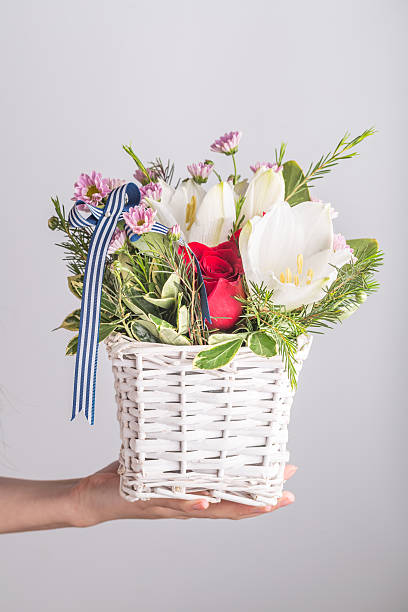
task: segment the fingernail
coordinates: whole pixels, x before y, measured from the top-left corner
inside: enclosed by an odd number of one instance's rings
[[[192,509],[197,510],[204,510],[208,508],[209,506],[209,502],[206,500],[200,500],[199,502],[195,503],[192,507]]]
[[[288,491],[286,492],[285,492],[279,504],[280,507],[286,506],[294,502],[295,501],[295,497],[293,493]]]
[[[288,478],[294,475],[298,469],[298,466],[292,465],[289,467],[288,465],[288,469],[287,478]]]

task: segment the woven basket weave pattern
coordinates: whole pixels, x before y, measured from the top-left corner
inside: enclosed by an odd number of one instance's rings
[[[165,497],[192,499],[199,491],[207,491],[209,500],[215,502],[225,499],[252,505],[274,504],[282,493],[284,468],[289,456],[286,449],[290,411],[294,393],[290,386],[282,361],[279,357],[268,359],[256,356],[247,348],[242,348],[230,364],[218,370],[207,371],[191,369],[194,356],[204,347],[179,347],[160,344],[138,343],[117,334],[107,340],[108,353],[112,361],[122,443],[120,455],[121,495],[131,501]],[[298,372],[309,350],[310,342],[298,352]]]

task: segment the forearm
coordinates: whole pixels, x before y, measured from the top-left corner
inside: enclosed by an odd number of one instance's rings
[[[41,481],[25,480],[0,477],[0,533],[7,533],[34,530],[51,529],[72,526],[72,491],[76,484],[77,480]]]

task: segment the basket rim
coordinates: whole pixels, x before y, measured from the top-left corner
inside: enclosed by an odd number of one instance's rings
[[[191,354],[195,354],[210,348],[210,345],[172,345],[164,343],[159,343],[141,342],[131,338],[125,334],[113,333],[104,340],[109,353],[119,353],[123,355],[128,352],[149,353],[153,354],[158,352],[163,353],[162,351],[178,353],[185,351]],[[311,335],[302,335],[298,337],[298,347],[297,357],[302,360],[306,358],[309,352],[313,339]],[[245,355],[252,354],[256,357],[270,361],[275,360],[282,360],[279,354],[270,358],[260,356],[253,353],[249,347],[244,346],[239,349],[236,355]]]

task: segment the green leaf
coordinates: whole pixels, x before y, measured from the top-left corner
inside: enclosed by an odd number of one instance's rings
[[[204,350],[197,354],[193,362],[193,367],[199,369],[215,369],[223,367],[229,363],[234,357],[242,345],[243,338],[236,338],[236,339],[223,342]]]
[[[146,301],[137,286],[133,284],[125,284],[122,289],[122,300],[127,307],[133,312],[138,315],[143,314],[154,314],[158,311],[153,305]]]
[[[246,333],[240,334],[214,333],[216,334],[213,334],[209,335],[208,342],[209,345],[214,345],[219,344],[223,342],[230,341],[236,339],[240,337],[244,340],[247,334]]]
[[[144,342],[148,342],[152,343],[156,342],[157,338],[146,326],[148,322],[133,321],[130,327],[132,334],[137,341]],[[154,326],[151,322],[152,327],[154,328]]]
[[[346,241],[349,246],[354,249],[354,254],[358,259],[363,253],[365,257],[366,256],[370,256],[375,255],[378,251],[379,246],[377,239],[364,238],[359,239],[352,239]]]
[[[73,337],[68,344],[66,350],[66,356],[75,355],[77,351],[78,341],[78,335],[77,335]]]
[[[178,315],[177,323],[178,331],[179,334],[185,334],[188,332],[189,324],[189,315],[188,311],[187,306],[184,305],[179,308]]]
[[[76,298],[82,299],[83,285],[84,274],[79,275],[71,276],[67,279],[69,288],[71,292]],[[117,305],[110,298],[106,291],[102,286],[101,305],[101,311],[105,311],[107,314],[114,316],[118,314],[117,309]]]
[[[121,321],[116,321],[112,323],[100,323],[99,330],[99,342],[103,341],[106,338],[113,332],[120,322]]]
[[[57,329],[62,329],[60,328],[66,329],[70,331],[78,331],[79,329],[80,315],[80,309],[77,309],[73,311],[73,312],[66,316],[61,325],[53,330],[54,331]]]
[[[186,337],[179,334],[177,330],[169,327],[161,327],[159,331],[159,338],[162,342],[166,344],[177,345],[189,345],[191,344],[190,340]]]
[[[283,166],[283,174],[285,185],[285,200],[292,206],[306,201],[310,201],[310,194],[306,183],[297,190],[291,197],[287,198],[287,197],[295,188],[305,178],[302,170],[296,161],[291,160],[284,163]]]
[[[117,257],[115,265],[119,270],[124,282],[134,276],[134,272],[132,264],[133,263],[131,257],[127,254],[123,252],[120,252]]]
[[[144,253],[152,254],[153,255],[158,252],[162,253],[165,246],[168,242],[168,237],[160,234],[149,233],[148,235],[143,235],[140,239],[133,243],[132,243],[135,248]]]
[[[163,327],[169,328],[170,329],[174,329],[174,328],[171,324],[164,320],[151,314],[150,313],[149,318],[153,323],[154,323],[158,330],[159,330]]]
[[[172,297],[162,298],[157,298],[154,294],[150,293],[143,295],[143,299],[152,304],[158,307],[166,310],[175,306],[176,302],[176,298]]]
[[[80,275],[71,276],[67,278],[69,290],[73,293],[74,296],[80,299],[82,298],[83,285],[83,281],[84,275],[82,274],[78,274]]]
[[[248,346],[254,353],[263,357],[269,358],[275,356],[277,353],[277,348],[275,340],[271,336],[264,332],[260,331],[249,334],[247,342]]]
[[[173,272],[168,278],[164,284],[161,291],[161,298],[177,298],[180,288],[181,284],[181,280],[179,275]]]

